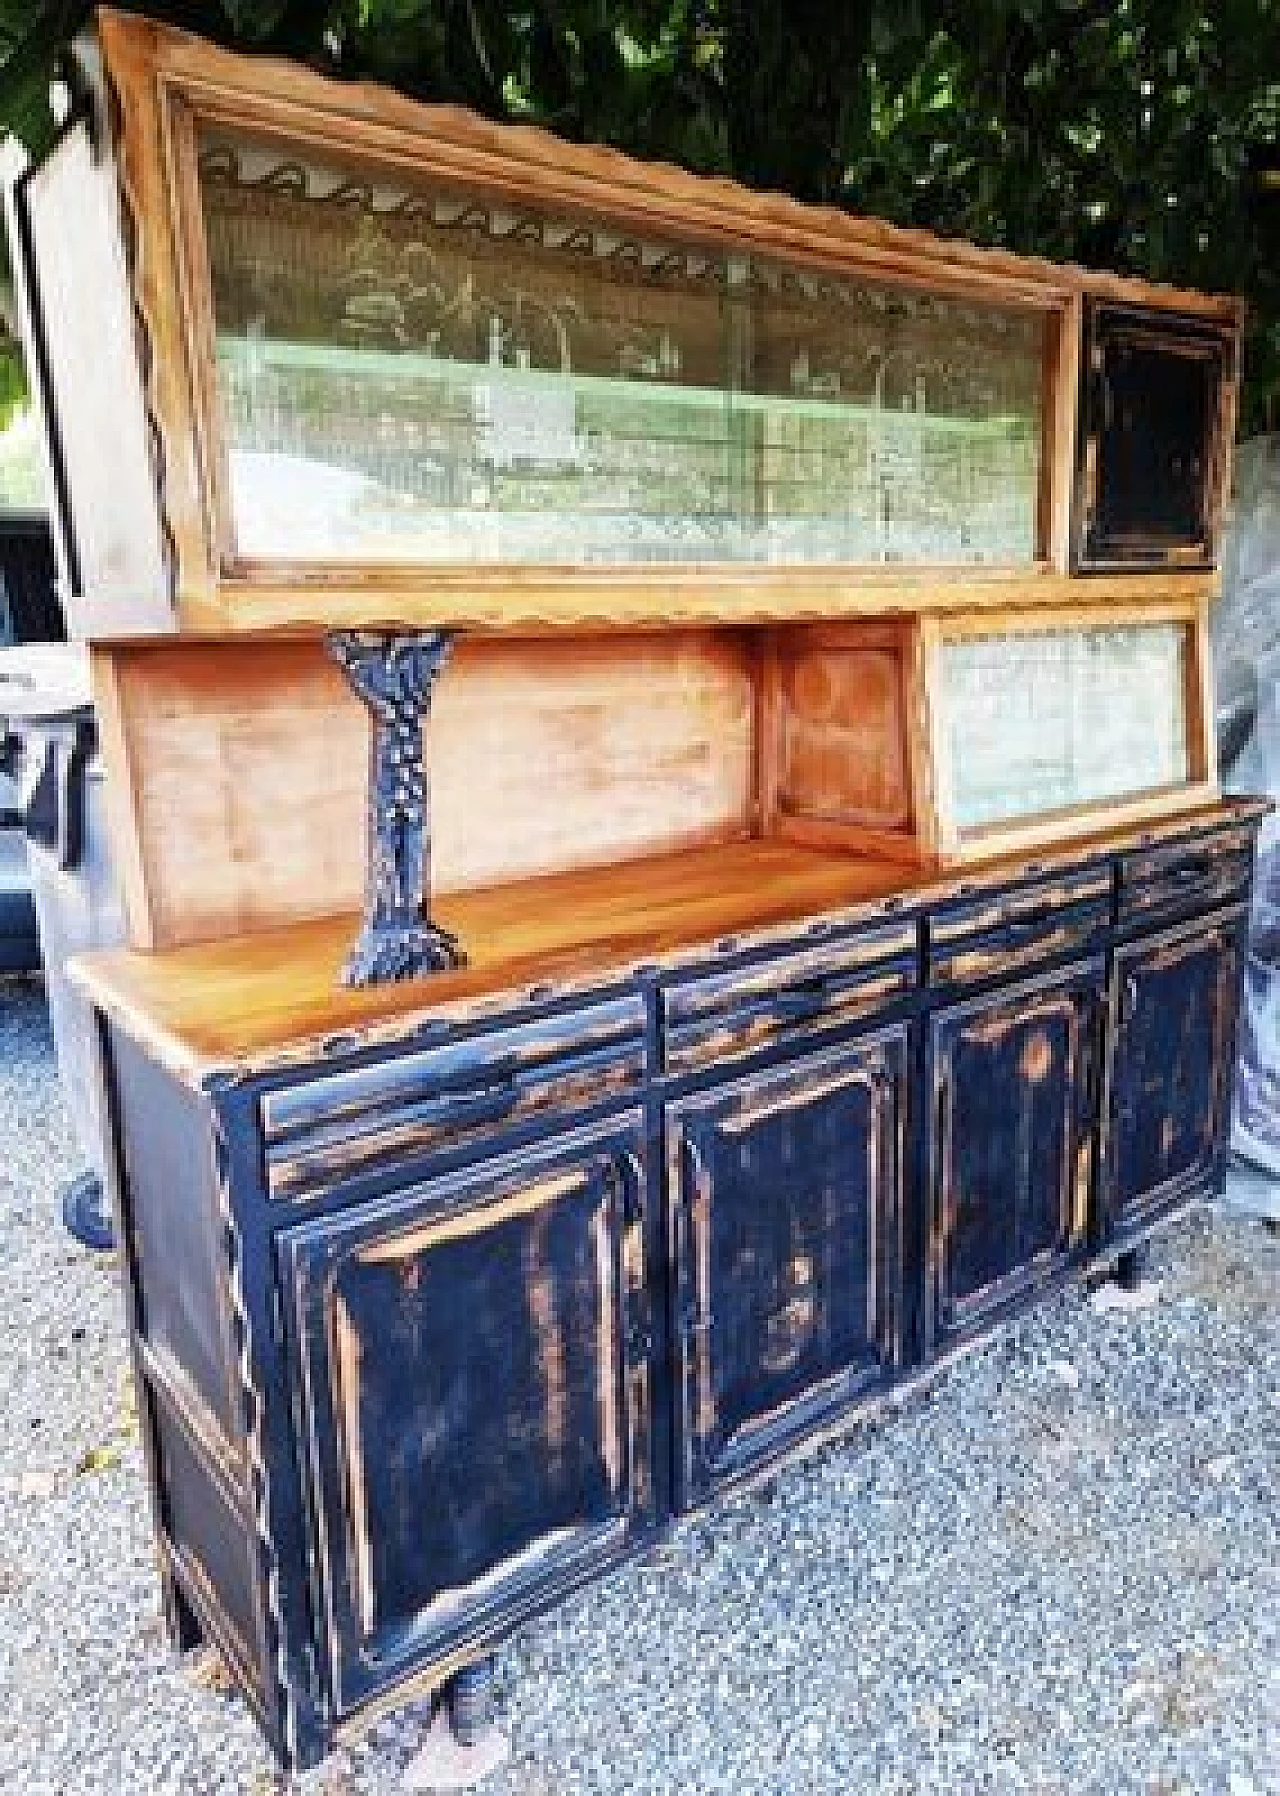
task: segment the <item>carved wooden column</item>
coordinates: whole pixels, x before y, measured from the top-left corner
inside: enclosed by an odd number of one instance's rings
[[[426,911],[430,901],[430,825],[429,792],[423,749],[423,725],[430,708],[432,686],[448,655],[452,643],[448,632],[395,635],[343,631],[330,634],[326,645],[371,715],[371,756],[368,804],[368,859],[364,922],[341,975],[345,985],[361,986],[404,979],[466,964],[455,937],[432,922]]]

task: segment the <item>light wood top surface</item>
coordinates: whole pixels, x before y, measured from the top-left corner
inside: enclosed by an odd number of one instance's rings
[[[438,921],[457,933],[471,957],[467,969],[354,992],[338,985],[340,968],[357,930],[357,919],[348,915],[151,954],[122,948],[74,962],[73,975],[96,1005],[188,1083],[312,1054],[333,1036],[351,1037],[351,1044],[397,1035],[430,1017],[471,1013],[499,996],[517,1002],[534,988],[567,989],[625,974],[637,965],[671,960],[734,935],[744,937],[821,916],[872,908],[897,895],[920,900],[1007,879],[1026,867],[1047,868],[1095,853],[1168,838],[1191,826],[1259,816],[1267,807],[1255,801],[1226,801],[1152,825],[1078,839],[1057,851],[1004,858],[985,867],[944,872],[766,840],[751,840],[445,896],[438,901]]]
[[[344,990],[339,971],[358,930],[358,918],[347,915],[156,953],[121,950],[88,958],[77,970],[95,1000],[184,1076],[253,1062],[339,1032],[398,1033],[411,1018],[470,1009],[497,991],[519,994],[536,985],[572,986],[741,931],[758,929],[887,897],[903,885],[902,867],[822,853],[774,842],[746,841],[442,896],[435,905],[436,920],[456,934],[470,957],[466,969],[363,990]]]

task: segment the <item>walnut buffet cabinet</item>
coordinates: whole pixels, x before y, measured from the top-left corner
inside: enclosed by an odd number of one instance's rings
[[[74,106],[50,155],[11,183],[8,209],[46,421],[67,615],[90,641],[129,946],[78,969],[96,1011],[135,1364],[168,1620],[176,1642],[216,1641],[282,1762],[303,1765],[413,1687],[449,1689],[460,1736],[475,1727],[489,1654],[510,1629],[795,1445],[835,1428],[1082,1267],[1132,1262],[1153,1225],[1221,1180],[1257,804],[1219,795],[1206,638],[1238,387],[1239,305],[891,228],[245,56],[109,11],[77,51]]]

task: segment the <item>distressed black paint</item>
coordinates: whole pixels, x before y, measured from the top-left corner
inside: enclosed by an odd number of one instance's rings
[[[938,1013],[930,1024],[933,1120],[929,1157],[932,1237],[930,1291],[931,1339],[962,1335],[987,1322],[1026,1292],[1026,1287],[1058,1272],[1086,1243],[1092,1191],[1092,1133],[1087,1100],[1092,1092],[1103,982],[1102,962],[1092,962],[1063,974],[1053,974]]]
[[[323,1756],[338,1721],[412,1677],[445,1682],[529,1616],[650,1539],[674,1508],[702,1500],[890,1388],[903,1369],[973,1336],[1094,1252],[1109,1258],[1221,1173],[1248,870],[1238,813],[1229,825],[1001,885],[990,879],[915,916],[725,947],[563,1001],[413,1028],[400,1040],[338,1042],[193,1097],[122,1037],[116,1044],[112,1098],[133,1338],[169,1614],[178,1640],[217,1637],[281,1761],[304,1766]],[[1237,901],[1228,911],[1204,908],[1227,889]]]
[[[1079,439],[1080,489],[1076,520],[1077,566],[1087,569],[1130,564],[1212,565],[1214,554],[1212,500],[1220,481],[1221,397],[1231,351],[1231,334],[1214,325],[1093,301],[1087,306]]]
[[[434,1152],[483,1143],[505,1129],[539,1118],[554,1121],[578,1110],[640,1091],[646,1074],[645,1003],[638,992],[605,1001],[583,1003],[576,1008],[323,1073],[309,1072],[264,1094],[260,1102],[270,1196],[281,1199],[315,1199],[380,1170],[403,1177]]]
[[[1172,1204],[1211,1187],[1222,1151],[1234,1051],[1239,979],[1246,915],[1237,909],[1206,929],[1202,924],[1124,946],[1117,952],[1113,976],[1113,1004],[1116,1016],[1110,1084],[1108,1223],[1122,1237]]]
[[[627,1355],[630,1312],[624,1236],[642,1193],[634,1187],[641,1145],[638,1127],[614,1125],[498,1167],[409,1189],[382,1202],[285,1232],[280,1243],[282,1274],[298,1347],[298,1387],[306,1418],[306,1450],[319,1517],[320,1577],[335,1626],[333,1653],[336,1705],[344,1713],[424,1654],[453,1644],[480,1609],[558,1578],[568,1564],[615,1547],[630,1524],[637,1470],[632,1461]]]
[[[700,1499],[728,1477],[753,1468],[853,1397],[893,1363],[901,1158],[898,1132],[905,1102],[906,1030],[882,1040],[804,1059],[672,1107],[668,1128],[675,1261],[684,1501]]]

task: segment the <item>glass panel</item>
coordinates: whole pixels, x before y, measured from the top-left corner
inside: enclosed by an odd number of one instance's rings
[[[942,649],[942,724],[945,755],[952,783],[951,811],[960,831],[970,831],[1024,817],[1176,786],[1190,778],[1185,696],[1190,632],[1176,624],[1078,630],[1013,633],[946,642]]]
[[[213,288],[218,385],[224,420],[235,544],[242,556],[444,562],[1026,562],[1036,558],[1044,319],[858,283],[715,251],[629,240],[604,227],[508,210],[348,174],[205,133],[200,181]]]

